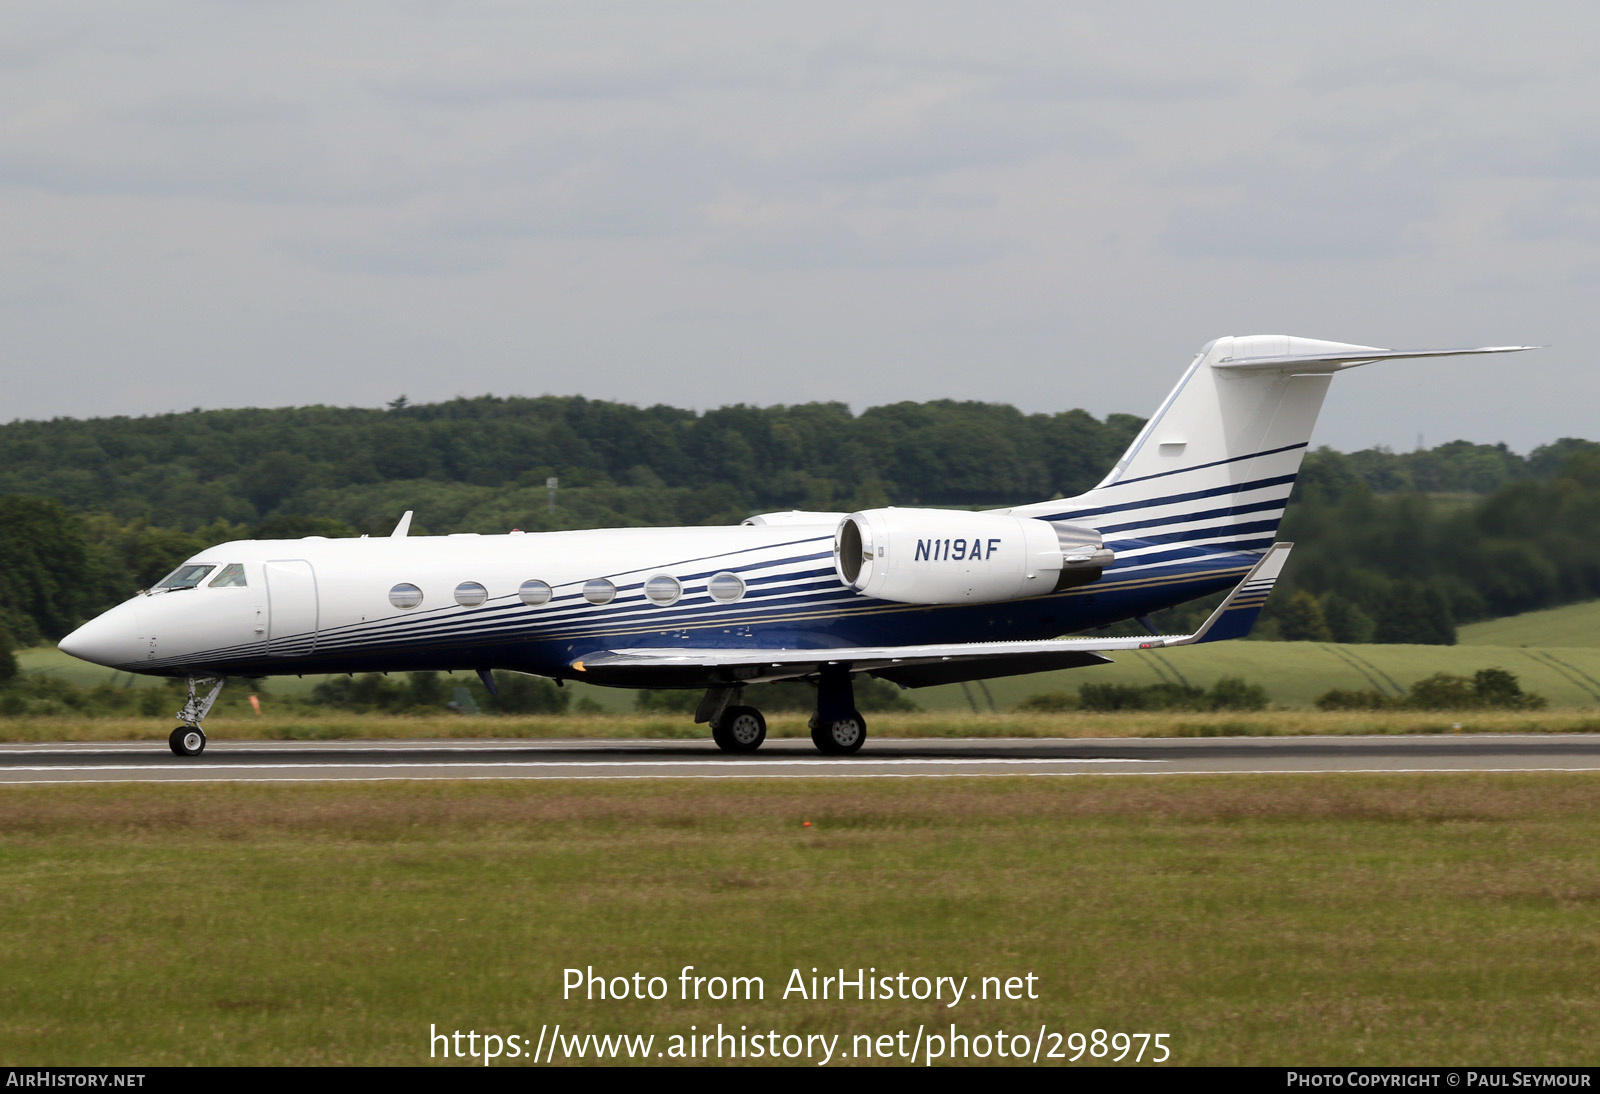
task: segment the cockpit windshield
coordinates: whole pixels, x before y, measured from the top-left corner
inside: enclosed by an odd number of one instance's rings
[[[209,587],[215,588],[224,587],[247,587],[247,582],[243,565],[238,563],[231,563],[224,566],[219,574],[209,582]]]
[[[212,565],[191,564],[180,567],[157,584],[154,588],[172,590],[194,588],[216,567]]]

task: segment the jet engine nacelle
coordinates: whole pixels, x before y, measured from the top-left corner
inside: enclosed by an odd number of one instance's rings
[[[834,560],[841,582],[868,596],[903,603],[935,605],[997,602],[1044,594],[1096,581],[1115,558],[1098,531],[1089,527],[1000,514],[912,508],[885,508],[854,513],[841,520],[835,535]]]

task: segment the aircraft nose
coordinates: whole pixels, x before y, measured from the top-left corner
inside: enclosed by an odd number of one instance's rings
[[[70,655],[89,662],[109,667],[124,667],[137,662],[140,636],[136,617],[130,608],[119,606],[89,621],[60,640],[58,648]]]

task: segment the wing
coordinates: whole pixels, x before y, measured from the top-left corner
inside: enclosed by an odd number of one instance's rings
[[[916,687],[1109,662],[1106,652],[1158,649],[1242,637],[1252,628],[1288,557],[1292,543],[1277,543],[1267,550],[1240,583],[1192,635],[1168,635],[811,649],[638,648],[602,651],[571,663],[577,678],[608,686],[661,687],[782,681],[813,675],[828,665],[845,665],[852,673],[867,672],[905,686]]]

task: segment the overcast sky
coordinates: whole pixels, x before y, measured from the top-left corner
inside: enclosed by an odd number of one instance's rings
[[[1222,334],[1283,333],[1401,348],[1516,343],[1551,344],[1537,355],[1367,366],[1337,378],[1314,443],[1405,448],[1462,437],[1524,450],[1566,434],[1600,439],[1600,380],[1593,365],[1600,297],[1600,4],[1574,3],[830,3],[75,3],[10,0],[0,37],[0,420],[318,403],[378,406],[390,399],[552,393],[684,406],[952,398],[1149,415],[1201,343]]]

